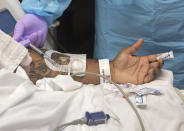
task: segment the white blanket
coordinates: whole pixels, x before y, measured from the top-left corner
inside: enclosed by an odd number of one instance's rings
[[[11,73],[4,69],[0,70],[0,71],[0,131],[53,131],[58,125],[66,123],[79,118],[83,117],[86,111],[92,112],[101,111],[110,114],[111,117],[106,124],[91,127],[84,125],[69,126],[63,131],[141,131],[141,127],[135,114],[127,102],[121,96],[119,92],[113,92],[105,88],[112,85],[84,85],[73,80],[66,76],[61,76],[51,79],[44,79],[39,81],[36,86],[32,84],[28,78],[23,73],[15,74]],[[180,97],[176,93],[172,85],[172,73],[168,71],[163,71],[157,79],[150,83],[143,85],[144,86],[160,90],[163,94],[159,96],[149,95],[147,97],[147,108],[136,108],[140,114],[144,124],[146,131],[184,131],[184,103]],[[131,94],[130,99],[134,104],[135,96]],[[67,79],[69,82],[65,83],[60,82]],[[75,90],[69,90],[74,88],[75,86]],[[56,90],[58,91],[51,91]],[[66,90],[68,91],[61,91]]]

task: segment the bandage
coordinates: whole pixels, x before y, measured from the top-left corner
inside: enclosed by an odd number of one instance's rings
[[[169,51],[169,52],[164,53],[156,58],[158,60],[162,58],[164,60],[175,58],[174,57],[173,51]]]
[[[86,54],[75,54],[61,53],[53,50],[49,50],[45,52],[46,55],[53,59],[57,62],[57,65],[54,65],[46,59],[45,58],[45,62],[48,67],[54,71],[68,72],[68,74],[72,73],[85,72],[86,70]]]
[[[107,59],[100,59],[99,61],[99,65],[100,73],[101,75],[108,78],[109,79],[111,79],[111,75],[110,70],[109,60]],[[100,83],[106,83],[109,81],[101,77],[100,79]]]
[[[29,66],[29,64],[30,64],[32,60],[28,53],[28,51],[25,47],[18,43],[14,40],[11,37],[0,30],[0,66],[1,68],[5,68],[12,72],[21,64],[25,67]]]

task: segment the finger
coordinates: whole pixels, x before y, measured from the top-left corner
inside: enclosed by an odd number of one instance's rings
[[[23,38],[24,30],[24,24],[20,22],[19,22],[15,25],[14,32],[13,39],[17,41],[21,41],[22,36]]]
[[[32,42],[30,43],[34,45],[37,46],[38,34],[39,33],[35,32],[30,35],[25,37],[25,39],[28,39]]]
[[[36,46],[39,48],[41,48],[42,42],[43,34],[40,30],[38,33],[37,31],[37,37]]]
[[[44,32],[42,30],[43,34],[42,32],[42,38],[41,36],[42,40],[41,43],[40,48],[43,47],[47,37],[47,33],[43,33],[46,32],[47,32],[47,29],[45,29]]]
[[[31,43],[29,39],[25,39],[27,40],[23,40],[19,42],[19,43],[25,47],[29,47],[29,46]]]
[[[158,60],[159,64],[159,68],[161,69],[162,68],[164,64],[164,60],[162,59],[160,59]]]
[[[147,75],[150,68],[149,65],[142,65],[139,72],[138,81],[137,83],[139,84],[143,84],[144,82],[144,80],[146,76]]]
[[[45,39],[46,39],[44,35],[44,33],[40,32],[39,37],[40,39],[39,48],[42,48],[44,45]]]
[[[144,82],[142,83],[148,83],[150,80],[149,75],[147,74],[144,79]]]
[[[154,78],[154,70],[152,69],[151,68],[146,76],[145,75],[144,83],[147,83],[153,80]]]
[[[37,31],[39,32],[35,32],[28,36],[26,38],[30,40],[32,44],[33,44],[37,47],[39,48],[43,47],[44,43],[42,43],[43,41],[44,33],[43,35],[42,31]]]
[[[159,73],[160,66],[159,62],[153,62],[155,63],[151,63],[150,66],[150,67],[154,69],[154,73],[157,74]]]
[[[153,80],[155,75],[154,69],[152,68],[151,68],[148,73],[149,78],[149,82]]]
[[[137,42],[132,45],[125,50],[125,53],[132,54],[134,54],[142,45],[144,41],[141,37]]]
[[[151,55],[147,56],[149,61],[149,62],[153,62],[158,61],[157,58],[157,57],[161,55],[162,54],[153,54],[155,55]]]
[[[154,77],[153,78],[153,74],[152,76],[148,75],[146,75],[144,81],[144,83],[148,83],[152,81]]]

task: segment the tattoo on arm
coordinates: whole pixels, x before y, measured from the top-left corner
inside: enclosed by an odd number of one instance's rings
[[[61,72],[57,72],[52,70],[47,67],[43,58],[38,54],[31,50],[29,50],[30,54],[32,58],[32,62],[30,66],[30,72],[28,73],[29,77],[33,83],[36,83],[36,81],[45,77],[55,77],[59,74],[64,74]]]
[[[57,71],[54,71],[47,67],[44,60],[40,55],[35,52],[29,49],[30,55],[32,58],[32,62],[30,66],[30,72],[28,73],[29,77],[33,83],[36,83],[36,81],[45,77],[49,77],[52,78],[57,76],[58,75],[63,74],[61,75],[66,75],[66,73]],[[95,76],[87,75],[86,75],[82,77],[74,77],[75,80],[82,82],[86,84],[90,84],[88,83],[94,84],[98,84],[99,82],[99,78]],[[94,72],[99,73],[98,61],[94,60],[88,60],[86,64],[91,66],[87,66],[87,71],[90,72]],[[62,62],[63,65],[63,62],[67,64],[68,62],[68,60],[67,59],[63,59],[63,55],[61,60],[61,57],[54,58],[57,63]]]

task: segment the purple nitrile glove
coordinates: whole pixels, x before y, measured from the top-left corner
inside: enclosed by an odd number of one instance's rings
[[[14,31],[14,35],[13,37],[16,41],[20,43],[26,47],[28,47],[30,43],[30,42],[34,45],[39,48],[43,47],[44,44],[46,39],[48,29],[48,25],[46,21],[43,17],[32,14],[25,14],[23,18],[16,23]]]

